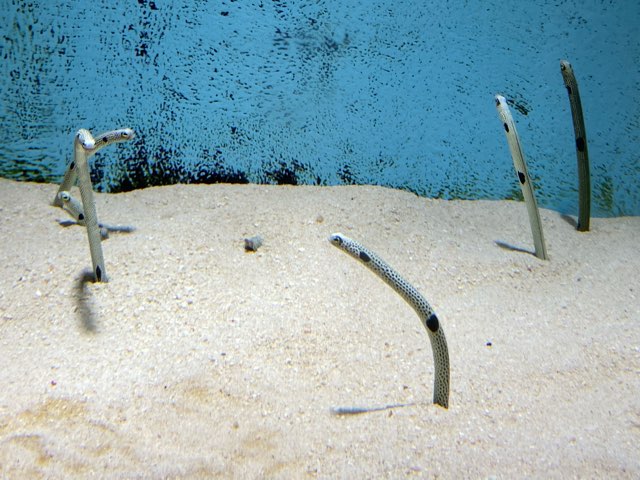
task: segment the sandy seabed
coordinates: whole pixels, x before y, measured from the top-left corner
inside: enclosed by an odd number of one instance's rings
[[[551,210],[540,210],[550,259],[543,262],[530,253],[498,247],[498,241],[531,251],[532,241],[525,205],[517,202],[428,200],[402,191],[366,186],[337,187],[230,185],[157,187],[118,195],[96,194],[97,210],[101,222],[136,226],[134,233],[113,233],[103,244],[109,283],[81,283],[91,264],[85,228],[58,224],[67,214],[50,205],[58,186],[0,181],[0,186],[0,477],[5,478],[506,478],[640,478],[640,217],[593,219],[590,233],[578,233],[570,220]],[[433,359],[428,337],[416,314],[397,294],[360,263],[332,246],[326,238],[337,231],[356,239],[381,256],[424,294],[437,312],[448,340],[451,365],[450,409],[433,405]],[[415,405],[340,417],[329,412],[335,406],[380,406],[399,403]],[[265,244],[255,253],[245,253],[243,238],[261,234]]]

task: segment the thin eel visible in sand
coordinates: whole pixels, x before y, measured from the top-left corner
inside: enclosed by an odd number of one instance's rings
[[[82,129],[77,132],[74,141],[74,160],[81,197],[85,220],[93,268],[94,279],[99,282],[108,280],[105,269],[101,241],[101,236],[98,224],[95,203],[87,158],[87,152],[93,150],[95,146],[95,141],[91,134],[88,130]]]
[[[77,181],[80,190],[84,220],[86,226],[93,268],[93,274],[96,281],[108,281],[105,269],[104,260],[101,243],[101,233],[98,223],[88,161],[96,152],[108,145],[132,139],[135,135],[133,129],[125,128],[99,134],[97,141],[87,129],[79,129],[74,138],[74,158],[68,167],[63,180],[53,201],[53,205],[62,207],[64,195],[60,193],[67,192]]]
[[[496,106],[506,134],[507,140],[512,157],[527,209],[533,237],[535,248],[535,255],[539,258],[544,260],[548,259],[539,212],[534,194],[532,185],[529,177],[523,152],[517,131],[510,110],[504,97],[500,95],[496,95],[495,100]]]
[[[62,208],[71,215],[78,225],[85,226],[84,215],[84,211],[81,202],[70,194],[68,191],[63,191],[58,194],[62,202]],[[109,237],[109,232],[120,232],[129,233],[134,231],[135,227],[124,225],[111,225],[99,222],[98,225],[100,229],[101,236],[103,240]]]
[[[363,263],[393,289],[415,310],[428,333],[432,348],[435,367],[434,392],[433,402],[448,409],[450,372],[448,348],[444,332],[434,311],[426,299],[421,295],[419,291],[403,278],[389,265],[378,256],[355,241],[341,234],[337,233],[328,238],[331,243]]]
[[[590,170],[585,126],[580,96],[577,82],[571,64],[565,60],[560,60],[561,72],[565,86],[567,90],[571,107],[575,138],[577,160],[579,187],[579,212],[577,228],[578,231],[588,231],[590,227],[590,199],[591,195],[590,178]]]
[[[95,139],[92,147],[85,147],[87,161],[100,150],[105,147],[114,143],[118,143],[134,139],[135,133],[131,128],[123,128],[102,133]],[[62,200],[59,195],[62,191],[69,191],[75,185],[78,176],[75,159],[68,165],[63,181],[59,187],[52,205],[62,207]]]

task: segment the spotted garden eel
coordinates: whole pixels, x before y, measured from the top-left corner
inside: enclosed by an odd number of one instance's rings
[[[535,248],[535,255],[539,258],[544,260],[548,259],[542,228],[540,216],[529,175],[528,174],[524,155],[516,128],[510,110],[504,97],[496,94],[495,101],[498,112],[503,124],[514,165],[518,178],[528,212]]]
[[[590,198],[591,194],[590,179],[590,172],[586,133],[582,108],[578,86],[571,64],[565,60],[561,60],[560,65],[562,77],[568,93],[572,114],[575,137],[579,183],[579,212],[577,228],[578,231],[588,231],[590,226]]]
[[[95,204],[88,163],[88,152],[95,150],[95,141],[91,134],[88,130],[82,129],[76,133],[74,141],[74,162],[77,175],[84,213],[85,221],[93,267],[93,273],[95,281],[102,282],[108,281],[104,264],[104,260],[101,243],[101,237],[97,219]]]
[[[80,201],[74,197],[67,191],[61,191],[58,195],[62,202],[62,208],[71,215],[78,225],[85,226],[83,206]],[[110,232],[124,232],[128,233],[133,231],[136,229],[131,226],[111,225],[98,222],[98,227],[99,225],[102,240],[108,238]]]
[[[72,216],[78,225],[86,226],[83,208],[81,202],[74,197],[67,191],[63,191],[58,194],[58,196],[62,203],[62,208]],[[104,239],[108,237],[108,231],[102,224],[98,224],[100,231],[101,239]]]
[[[132,129],[125,128],[102,133],[96,141],[88,130],[82,129],[77,132],[74,138],[74,157],[67,170],[53,202],[54,206],[63,206],[63,197],[59,193],[67,191],[78,181],[82,202],[82,209],[76,213],[83,212],[85,227],[86,225],[95,281],[108,281],[101,244],[101,232],[98,224],[88,162],[89,158],[102,148],[113,143],[125,141],[135,137]]]
[[[100,150],[105,147],[114,143],[118,143],[134,139],[135,133],[131,128],[124,128],[101,133],[94,141],[94,146],[85,150],[88,160]],[[62,201],[58,194],[64,191],[69,191],[76,184],[77,178],[77,172],[75,158],[68,166],[61,184],[57,192],[53,202],[54,206],[62,207]]]
[[[339,233],[330,236],[329,242],[360,261],[377,275],[392,288],[415,310],[427,332],[432,346],[435,370],[433,403],[448,409],[450,372],[448,348],[444,332],[435,313],[426,299],[408,282],[397,273],[394,269],[378,256],[355,241]],[[348,413],[348,409],[333,409],[339,412]]]

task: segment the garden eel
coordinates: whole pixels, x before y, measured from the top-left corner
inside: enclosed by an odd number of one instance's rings
[[[449,357],[447,344],[444,332],[436,315],[426,299],[410,284],[403,278],[390,266],[378,256],[355,241],[338,233],[330,235],[329,242],[363,263],[393,289],[415,310],[428,333],[432,348],[435,367],[435,373],[433,403],[448,409],[450,372],[449,365]],[[348,408],[342,409],[333,409],[333,411],[348,413]],[[361,409],[354,409],[354,413],[361,413],[355,410]]]
[[[82,129],[76,133],[74,141],[74,163],[81,196],[93,268],[93,273],[95,281],[99,282],[104,281],[108,281],[104,264],[104,260],[101,243],[101,237],[98,225],[95,204],[88,163],[88,152],[95,151],[95,141],[91,134],[88,130]]]
[[[500,95],[496,95],[495,100],[496,106],[506,134],[509,147],[528,212],[535,248],[535,255],[539,258],[544,260],[548,259],[539,212],[534,194],[532,185],[527,170],[524,155],[519,138],[510,110],[504,97]]]
[[[74,157],[67,169],[63,182],[60,186],[53,202],[54,206],[63,206],[63,199],[60,193],[68,191],[77,181],[80,190],[84,220],[87,230],[90,252],[92,260],[94,280],[100,282],[107,282],[108,278],[106,273],[101,243],[101,232],[98,224],[88,162],[89,158],[102,148],[113,143],[125,141],[134,137],[133,129],[126,128],[102,133],[96,141],[89,131],[81,128],[74,137]]]
[[[74,197],[67,191],[61,191],[58,195],[62,202],[62,208],[71,215],[78,225],[85,226],[83,206],[80,201]],[[128,233],[133,231],[136,229],[131,226],[111,225],[98,222],[98,225],[100,229],[101,236],[103,240],[109,237],[109,232],[123,232]]]
[[[74,197],[67,191],[61,191],[58,196],[62,203],[62,208],[72,216],[78,225],[85,226],[85,220],[83,208],[81,202]],[[103,225],[99,223],[98,226],[100,230],[101,239],[105,239],[108,238],[108,230]]]
[[[588,154],[587,141],[582,108],[578,86],[571,64],[565,60],[561,60],[560,63],[561,72],[565,86],[567,90],[571,107],[576,147],[579,183],[579,212],[577,228],[578,231],[588,231],[590,224],[590,170]]]
[[[86,155],[88,160],[100,150],[105,147],[114,143],[120,143],[134,138],[135,132],[129,128],[123,128],[102,133],[94,141],[94,146],[91,148],[85,148]],[[57,192],[53,202],[54,206],[62,207],[62,201],[59,196],[61,192],[70,190],[76,183],[77,177],[76,163],[75,160],[69,164],[65,173],[63,181]]]

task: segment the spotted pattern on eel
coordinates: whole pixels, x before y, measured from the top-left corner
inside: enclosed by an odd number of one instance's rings
[[[83,206],[79,200],[66,191],[63,191],[58,194],[62,202],[62,208],[71,215],[78,225],[85,226]],[[99,222],[98,225],[100,230],[101,238],[104,240],[109,237],[109,232],[124,232],[128,233],[133,231],[136,229],[131,226],[124,226],[104,224]]]
[[[496,107],[504,128],[515,169],[516,171],[527,209],[535,247],[535,255],[542,260],[548,260],[545,242],[542,229],[542,224],[533,189],[527,169],[524,155],[518,133],[512,116],[505,97],[496,94],[495,99]]]
[[[86,226],[93,269],[94,279],[98,282],[107,282],[108,278],[106,274],[101,242],[101,236],[98,224],[95,203],[87,158],[87,152],[94,150],[95,144],[95,140],[88,130],[82,129],[78,131],[74,140],[74,162],[76,167],[78,186],[79,186],[84,214],[84,220]]]
[[[123,128],[101,133],[97,138],[93,139],[93,145],[84,145],[87,161],[100,150],[105,147],[114,143],[118,143],[134,139],[135,133],[131,128]],[[78,175],[75,159],[68,166],[64,176],[63,181],[59,187],[53,202],[54,206],[62,207],[62,201],[58,194],[64,191],[69,191],[76,183]]]
[[[419,291],[402,277],[388,264],[374,253],[355,241],[337,232],[329,237],[330,243],[360,261],[392,288],[415,310],[427,332],[432,346],[435,369],[434,389],[433,402],[448,409],[449,397],[449,389],[450,373],[448,348],[444,332],[434,311],[426,299],[421,295]]]
[[[94,280],[100,282],[107,282],[108,278],[106,274],[101,242],[102,236],[98,223],[88,161],[96,152],[107,145],[132,139],[134,135],[133,129],[126,128],[103,133],[99,135],[97,141],[87,129],[79,129],[74,138],[74,154],[73,161],[69,164],[63,180],[53,201],[53,205],[62,207],[64,195],[59,195],[63,192],[67,192],[77,181],[81,194],[82,208],[76,213],[84,215],[84,222],[86,226],[93,269]]]

